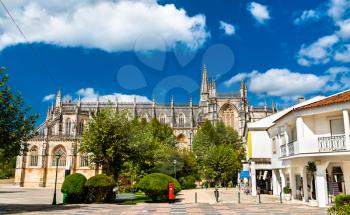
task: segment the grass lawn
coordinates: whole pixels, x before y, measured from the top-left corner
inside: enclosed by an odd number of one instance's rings
[[[129,200],[119,201],[118,204],[126,205],[133,204],[149,202],[152,200],[148,197],[142,192],[138,192],[133,194],[135,194],[135,199],[133,200]],[[127,193],[120,193],[123,194],[129,194]]]

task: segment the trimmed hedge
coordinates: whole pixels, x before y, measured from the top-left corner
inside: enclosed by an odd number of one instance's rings
[[[195,179],[195,177],[193,176],[185,176],[187,177],[183,177],[179,179],[180,185],[181,183],[181,188],[184,189],[191,189],[196,188]]]
[[[164,174],[160,173],[154,173],[147,175],[140,180],[138,184],[138,188],[141,190],[149,197],[154,201],[167,201],[168,197],[168,183],[173,181],[175,189],[175,194],[181,191],[181,187],[178,181],[174,178]]]
[[[104,174],[99,174],[101,175],[94,176],[90,178],[86,181],[85,185],[88,189],[87,200],[89,202],[110,202],[114,200],[114,194],[113,189],[116,185],[116,183],[113,178]]]
[[[85,176],[79,173],[75,173],[66,177],[63,183],[61,188],[61,192],[66,193],[67,197],[66,202],[69,203],[81,203],[85,201],[86,189],[85,184],[87,180]]]

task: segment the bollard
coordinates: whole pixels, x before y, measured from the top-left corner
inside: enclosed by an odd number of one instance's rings
[[[240,191],[238,191],[238,203],[240,203]]]
[[[260,191],[258,196],[259,198],[259,205],[261,202],[261,198]]]
[[[215,188],[214,195],[216,199],[217,204],[219,200],[219,192],[217,188]]]
[[[282,192],[280,192],[280,202],[282,205]]]
[[[195,203],[197,203],[197,192],[195,192]]]

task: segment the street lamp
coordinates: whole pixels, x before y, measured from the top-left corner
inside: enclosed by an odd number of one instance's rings
[[[176,179],[176,165],[177,161],[175,160],[173,160],[174,168],[174,175]]]
[[[55,185],[54,192],[53,201],[52,205],[56,205],[56,194],[57,178],[58,166],[58,162],[61,156],[59,153],[56,153],[55,157],[56,159],[56,170],[55,181]]]

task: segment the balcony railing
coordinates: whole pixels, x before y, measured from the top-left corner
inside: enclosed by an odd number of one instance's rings
[[[336,135],[334,136],[318,137],[319,151],[322,152],[337,151],[344,150],[346,149],[345,138],[346,140],[345,135]]]
[[[287,148],[288,146],[288,153],[289,151],[288,155],[290,156],[294,155],[294,141],[289,143],[288,142]]]
[[[280,151],[281,154],[281,157],[285,157],[286,155],[286,145],[284,144],[280,146],[281,153]]]

